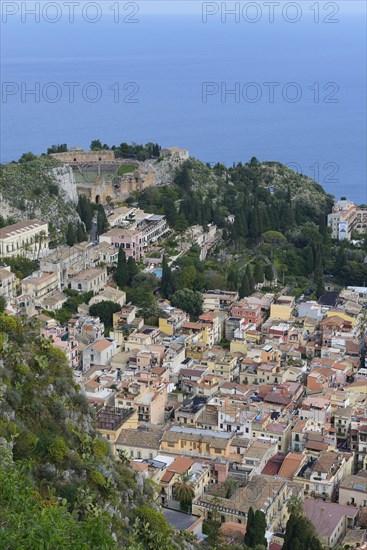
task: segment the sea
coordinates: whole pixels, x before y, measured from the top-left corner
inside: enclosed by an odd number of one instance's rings
[[[229,166],[255,157],[262,161],[278,161],[314,179],[337,198],[345,196],[359,204],[367,203],[366,150],[366,29],[365,5],[360,11],[348,11],[348,2],[282,2],[262,2],[192,2],[190,10],[175,11],[170,3],[170,10],[151,11],[149,2],[90,2],[86,10],[70,14],[51,12],[55,4],[63,10],[69,2],[41,2],[38,14],[22,13],[22,2],[3,2],[19,9],[17,14],[2,13],[1,36],[1,162],[9,162],[29,151],[39,155],[53,144],[65,143],[87,149],[94,138],[108,144],[158,142],[162,147],[177,146],[189,149],[191,155],[211,164],[222,162]]]

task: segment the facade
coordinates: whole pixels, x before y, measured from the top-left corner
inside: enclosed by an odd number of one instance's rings
[[[144,255],[144,242],[142,233],[136,230],[114,227],[99,237],[101,243],[106,242],[112,245],[116,248],[122,247],[124,250],[127,258],[132,257],[138,261],[142,259]]]
[[[172,161],[174,161],[178,163],[182,163],[181,162],[189,159],[189,150],[180,148],[178,147],[168,147],[170,148],[163,149],[160,151],[160,155],[162,158],[166,158]]]
[[[78,291],[82,293],[92,292],[96,294],[103,290],[106,285],[108,277],[107,276],[107,270],[104,268],[90,268],[81,271],[73,276],[69,275],[68,280],[68,288]]]
[[[367,208],[359,208],[351,201],[342,199],[336,202],[333,206],[332,213],[328,215],[328,226],[331,227],[332,233],[332,238],[340,240],[350,240],[352,236],[352,231],[362,234],[366,232],[367,226]]]
[[[103,366],[110,365],[112,358],[116,353],[117,346],[115,341],[111,339],[103,338],[95,341],[84,349],[82,355],[83,371],[87,371],[93,365],[99,365]]]
[[[15,274],[11,271],[10,267],[0,267],[0,296],[2,296],[9,302],[14,298],[15,294],[16,278]]]
[[[203,311],[218,310],[223,310],[228,311],[233,303],[238,299],[238,293],[234,291],[214,290],[210,290],[203,294]]]
[[[48,248],[48,223],[34,219],[17,223],[0,229],[0,257],[24,256],[31,259],[35,259],[43,255]]]
[[[57,275],[55,273],[51,273],[39,271],[36,271],[21,281],[22,289],[22,294],[27,294],[33,297],[35,306],[38,307],[42,307],[42,302],[44,297],[48,294],[54,291],[59,289],[59,283]]]

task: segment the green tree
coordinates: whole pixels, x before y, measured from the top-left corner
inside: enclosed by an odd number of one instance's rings
[[[138,274],[139,270],[135,260],[132,256],[129,256],[126,266],[126,284],[130,286],[134,277]]]
[[[85,230],[84,225],[84,224],[78,221],[77,225],[76,238],[77,242],[84,242],[88,240],[88,236]]]
[[[265,267],[264,273],[266,281],[272,281],[274,277],[273,266],[269,264],[268,263]]]
[[[66,244],[71,247],[75,244],[77,239],[76,234],[75,227],[73,223],[71,222],[69,222],[67,226],[66,237]]]
[[[186,312],[195,317],[199,316],[202,312],[203,301],[203,297],[200,292],[185,288],[177,291],[171,296],[171,301],[172,305],[181,309]]]
[[[0,313],[3,313],[5,310],[7,306],[7,302],[4,296],[0,296]]]
[[[118,261],[116,271],[114,277],[120,289],[124,288],[126,286],[127,282],[127,276],[128,278],[127,270],[126,255],[124,249],[120,245],[118,256]]]
[[[174,291],[173,279],[172,272],[165,254],[162,261],[162,274],[160,286],[160,291],[163,298],[170,298],[170,297]]]
[[[246,531],[244,539],[244,544],[247,546],[251,548],[254,546],[255,540],[255,515],[254,511],[252,507],[250,507],[248,511],[247,518],[246,527]]]
[[[322,545],[315,534],[313,526],[309,520],[304,516],[297,513],[291,513],[287,523],[283,547],[283,550],[322,550]]]
[[[102,205],[98,205],[97,216],[97,231],[98,235],[100,235],[107,231],[109,226],[105,211]]]
[[[267,541],[265,535],[267,526],[266,521],[265,514],[260,510],[256,510],[254,517],[254,541],[253,546],[261,545],[267,548]]]
[[[91,316],[99,317],[104,324],[107,329],[112,327],[113,323],[113,314],[121,310],[121,306],[115,302],[109,301],[101,301],[100,303],[94,304],[89,308],[89,312]]]
[[[262,263],[259,261],[258,260],[255,264],[254,273],[254,279],[256,283],[263,283],[264,281],[264,271]]]
[[[93,214],[92,205],[89,199],[83,195],[79,195],[78,200],[77,211],[82,221],[84,222],[87,232],[90,232],[92,228],[92,224]]]
[[[91,152],[92,151],[96,151],[101,150],[103,149],[102,142],[98,139],[96,140],[92,140],[90,147]]]
[[[251,294],[251,290],[248,278],[246,271],[242,278],[241,284],[239,290],[239,295],[240,299],[241,299]]]
[[[186,510],[190,504],[191,505],[194,494],[194,487],[190,479],[190,475],[186,471],[186,473],[180,475],[178,480],[174,486],[174,493],[176,498]]]

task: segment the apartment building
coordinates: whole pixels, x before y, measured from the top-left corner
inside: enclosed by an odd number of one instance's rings
[[[0,267],[0,296],[2,296],[9,302],[14,298],[16,289],[16,278],[15,274],[11,271],[10,267]]]
[[[22,293],[29,295],[34,298],[34,303],[36,307],[42,307],[42,299],[48,294],[55,290],[59,289],[59,281],[56,273],[51,273],[40,271],[36,271],[21,281]]]
[[[159,328],[161,332],[170,336],[175,335],[181,328],[184,322],[189,321],[189,315],[185,312],[180,309],[168,306],[160,311],[159,316]]]
[[[90,269],[85,269],[79,272],[74,275],[69,274],[68,281],[68,288],[78,291],[82,293],[92,292],[96,294],[103,290],[106,285],[108,277],[106,268],[88,268]]]
[[[48,248],[48,223],[34,219],[20,222],[0,229],[0,257],[24,256],[30,259],[36,259],[43,255]]]
[[[333,206],[332,213],[328,215],[328,225],[332,230],[332,238],[340,240],[350,240],[352,236],[352,232],[354,231],[361,234],[365,233],[367,228],[367,208],[359,208],[351,201],[343,199],[336,202]]]
[[[238,299],[238,292],[234,291],[214,290],[210,290],[203,294],[203,308],[204,312],[214,310],[222,310],[229,311],[233,303]]]
[[[114,227],[99,237],[100,242],[106,242],[117,248],[123,247],[126,257],[132,257],[139,262],[144,256],[144,242],[142,233],[140,231],[124,228]]]

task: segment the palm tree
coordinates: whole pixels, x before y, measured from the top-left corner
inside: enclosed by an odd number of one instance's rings
[[[117,450],[119,461],[124,465],[130,464],[129,463],[130,461],[128,455],[126,451],[122,449],[118,449],[118,452]]]
[[[226,492],[225,497],[225,498],[229,499],[234,493],[236,490],[238,486],[238,483],[236,479],[228,477],[225,481],[224,480],[223,487],[224,487]]]
[[[47,236],[45,231],[43,229],[38,235],[37,237],[38,243],[37,260],[39,259],[40,254],[43,242],[44,242],[47,240]]]
[[[292,495],[287,503],[287,510],[289,514],[301,515],[303,512],[303,504],[302,500],[299,496],[293,495]]]
[[[186,472],[183,474],[181,474],[179,479],[174,486],[174,492],[176,499],[180,502],[181,506],[186,507],[191,504],[192,500],[194,496],[194,488],[192,483],[190,480],[190,475]]]

